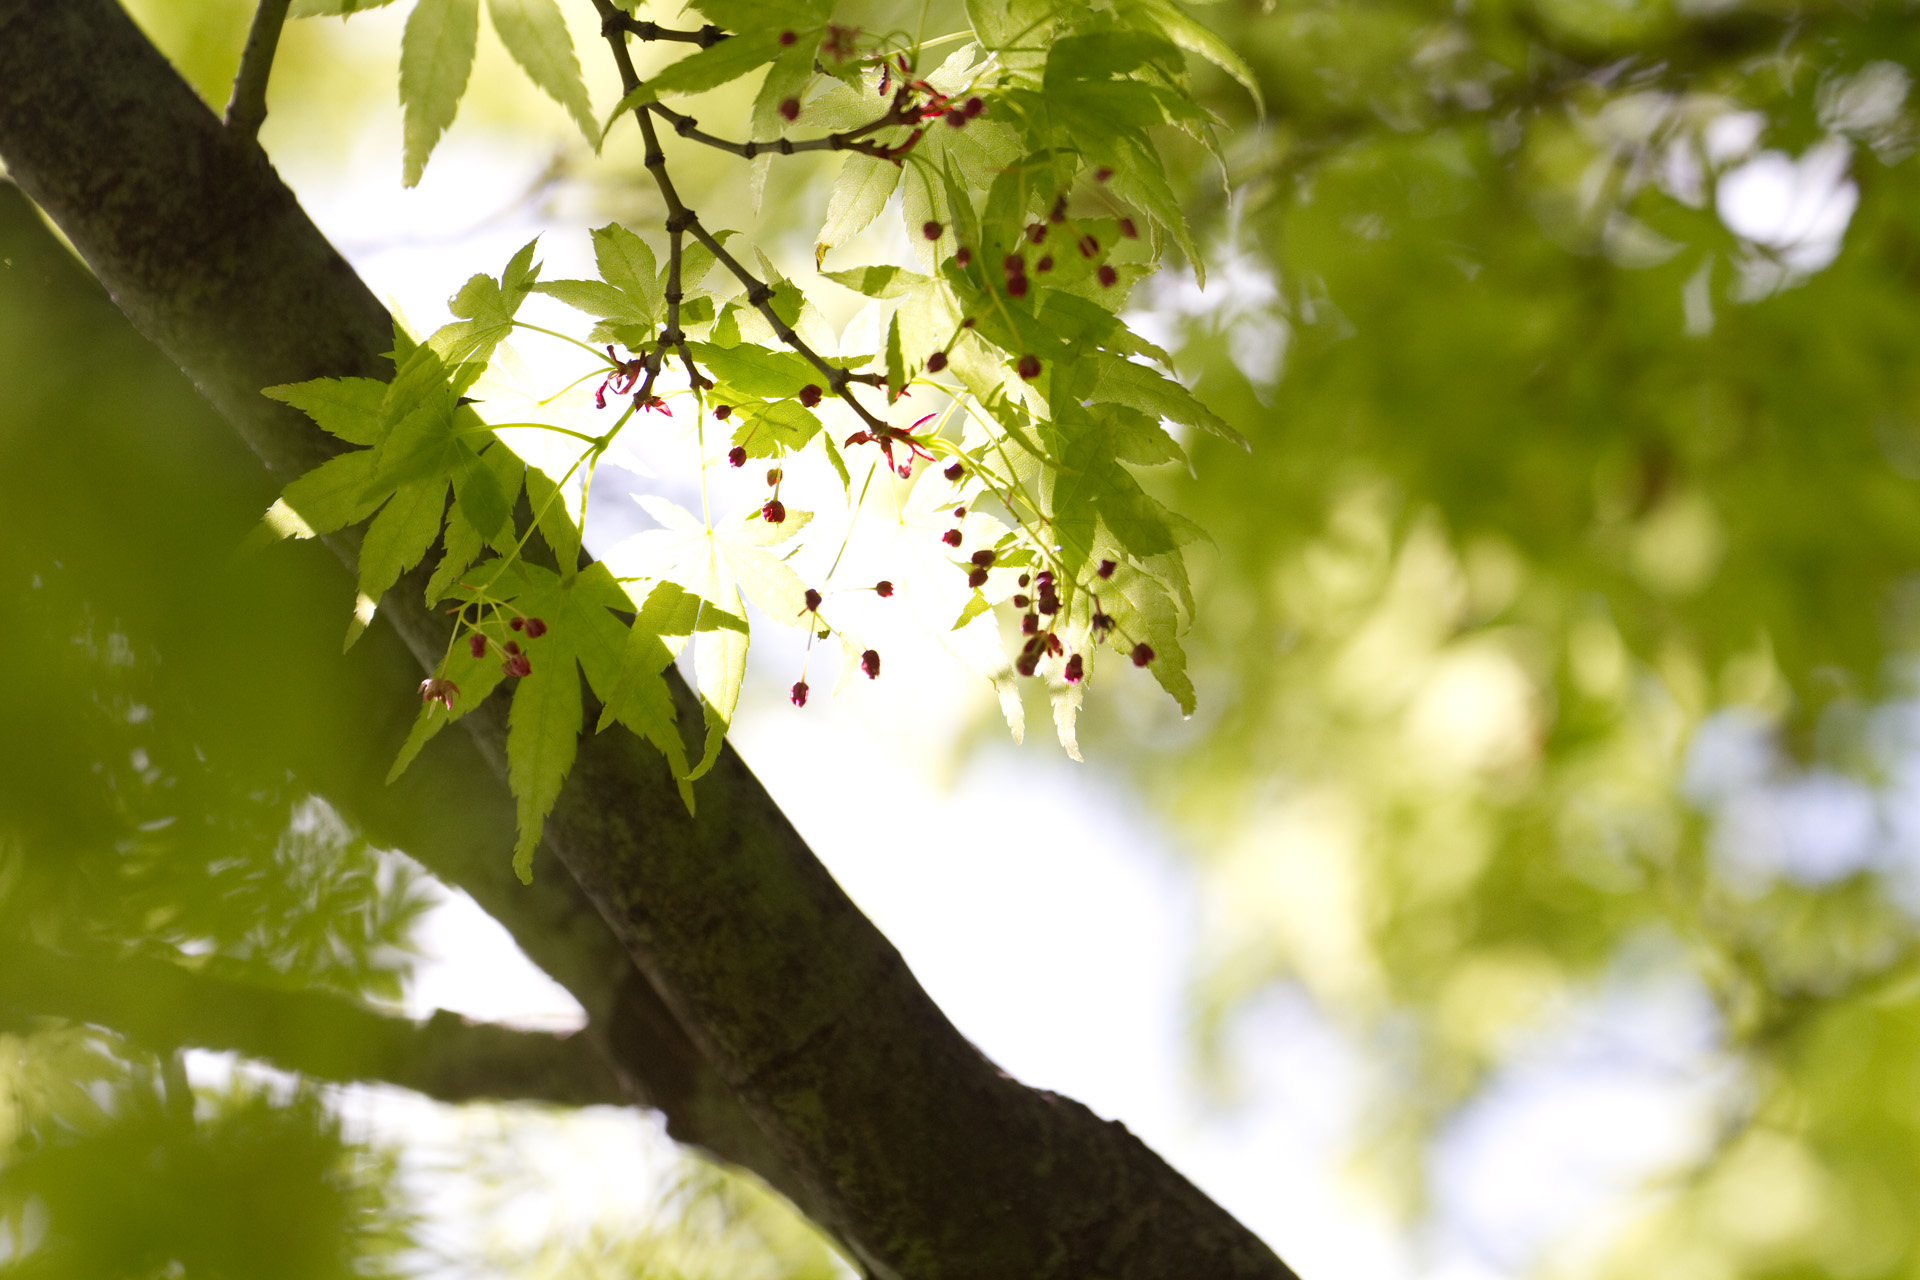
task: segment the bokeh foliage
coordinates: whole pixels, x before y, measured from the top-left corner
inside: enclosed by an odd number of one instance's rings
[[[1108,735],[1187,832],[1211,889],[1199,1017],[1206,1044],[1270,983],[1302,983],[1331,1015],[1398,1065],[1378,1100],[1372,1157],[1416,1213],[1431,1191],[1418,1153],[1537,1033],[1659,940],[1669,974],[1708,991],[1733,1079],[1716,1139],[1589,1268],[1608,1274],[1909,1274],[1920,1255],[1915,1162],[1912,835],[1902,824],[1920,503],[1916,479],[1916,122],[1908,92],[1920,44],[1898,6],[1294,3],[1207,10],[1258,72],[1271,114],[1260,120],[1224,80],[1206,101],[1228,121],[1230,197],[1209,176],[1187,194],[1209,217],[1226,291],[1160,293],[1200,392],[1255,441],[1250,459],[1196,441],[1194,474],[1169,486],[1218,543],[1199,590],[1196,679],[1213,716],[1150,736]],[[1756,177],[1796,177],[1797,223],[1754,204]]]
[[[1196,993],[1203,1045],[1274,982],[1296,983],[1400,1068],[1378,1103],[1370,1156],[1419,1212],[1424,1145],[1505,1066],[1526,1034],[1602,987],[1628,956],[1656,955],[1709,994],[1736,1078],[1718,1139],[1585,1268],[1608,1274],[1908,1275],[1920,1261],[1919,995],[1902,805],[1916,742],[1907,705],[1920,525],[1913,74],[1920,38],[1897,5],[1284,1],[1200,10],[1256,71],[1267,110],[1195,61],[1223,141],[1229,184],[1196,152],[1183,195],[1213,256],[1205,294],[1170,287],[1135,299],[1173,322],[1200,395],[1254,441],[1251,455],[1191,440],[1194,470],[1158,486],[1214,535],[1195,568],[1197,719],[1091,717],[1089,758],[1126,761],[1188,837],[1209,892],[1206,973]],[[337,598],[232,564],[227,551],[271,496],[271,484],[216,430],[154,438],[151,422],[204,413],[94,299],[58,305],[23,293],[17,256],[0,303],[0,490],[10,514],[4,608],[15,678],[0,686],[0,913],[47,944],[129,947],[364,994],[391,994],[411,909],[405,877],[314,808],[271,753],[236,748],[297,729],[304,751],[331,751],[327,688],[285,685],[277,646],[335,644]],[[118,1104],[75,1121],[6,1121],[7,1168],[58,1180],[58,1161],[24,1152],[166,1150],[163,1066],[144,1050],[30,1025],[8,1029],[5,1081],[14,1092],[108,1078]],[[1739,234],[1734,174],[1837,155],[1857,202],[1837,243]],[[232,68],[247,7],[149,4],[142,14],[211,98]],[[323,1245],[308,1256],[384,1266],[387,1218],[343,1191]],[[1869,806],[1867,835],[1795,837],[1791,801],[1816,781]],[[245,1145],[261,1104],[241,1097],[195,1120],[202,1142]],[[1739,785],[1715,784],[1707,746],[1742,742],[1751,759]],[[637,175],[594,196],[621,216],[650,200]],[[336,1154],[325,1119],[302,1111],[301,1150]],[[774,222],[810,206],[791,191],[770,193]],[[337,1165],[315,1154],[310,1177],[337,1188]]]

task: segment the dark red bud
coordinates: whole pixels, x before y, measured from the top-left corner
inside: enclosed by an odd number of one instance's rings
[[[477,659],[485,656],[487,649],[487,641],[483,635],[476,633],[469,638],[469,646],[472,656]]]
[[[769,499],[761,509],[761,514],[767,522],[778,524],[783,523],[786,517],[786,511],[783,504],[777,499]]]
[[[1025,609],[1030,603],[1029,597],[1023,594],[1017,594],[1012,597],[1012,602],[1016,608]]]
[[[789,122],[796,121],[800,110],[800,104],[797,98],[789,97],[780,103],[778,109],[780,115]]]
[[[1076,684],[1083,678],[1084,672],[1083,658],[1081,654],[1075,653],[1068,659],[1063,675],[1068,684]]]
[[[941,371],[947,366],[948,358],[944,351],[936,351],[928,357],[926,368],[929,373],[937,373]]]
[[[1095,180],[1100,183],[1106,183],[1113,175],[1113,170],[1110,168],[1103,167],[1096,170],[1094,175]]]
[[[747,455],[744,447],[736,446],[728,452],[728,458],[730,465],[736,468],[743,468],[747,460]]]
[[[1101,286],[1111,288],[1117,281],[1117,271],[1112,265],[1103,264],[1098,268],[1097,275]]]
[[[515,641],[507,641],[503,646],[503,651],[510,655],[519,655],[522,651]]]
[[[1048,228],[1045,223],[1036,222],[1028,225],[1025,230],[1025,235],[1030,242],[1037,244],[1044,242]]]
[[[509,620],[508,624],[511,630],[519,631],[523,628],[525,621],[522,617],[517,616]]]
[[[808,693],[808,685],[803,681],[799,681],[792,686],[790,692],[790,702],[797,708],[803,708],[806,704]]]
[[[958,548],[962,541],[962,533],[958,528],[948,530],[942,537],[942,541],[947,545]]]
[[[1068,204],[1067,197],[1063,195],[1058,195],[1049,213],[1049,221],[1059,223],[1065,220]]]
[[[770,487],[779,484],[783,478],[783,472],[781,468],[776,467],[768,470],[766,477],[766,482]]]
[[[1046,648],[1050,656],[1059,656],[1064,650],[1064,646],[1058,635],[1054,633],[1048,633]]]
[[[1006,256],[1003,260],[1003,270],[1010,279],[1025,274],[1025,265],[1023,257],[1017,252]]]
[[[1013,298],[1020,298],[1026,296],[1029,290],[1029,283],[1026,277],[1023,275],[1009,278],[1006,287],[1007,294]]]
[[[870,649],[863,653],[861,660],[861,667],[869,679],[876,679],[880,673],[880,656],[876,650]]]
[[[1118,567],[1115,561],[1108,559],[1101,562],[1097,570],[1098,576],[1103,579],[1110,579]]]
[[[805,604],[807,611],[816,611],[822,602],[822,596],[817,590],[808,588],[804,596]]]
[[[975,118],[985,113],[986,105],[980,96],[972,96],[965,103],[962,109],[968,118]]]
[[[783,30],[778,37],[780,46],[787,47],[792,45],[797,41],[797,36],[795,32],[791,30]]]
[[[1096,612],[1092,617],[1091,623],[1094,633],[1103,634],[1113,626],[1113,620],[1103,613]]]
[[[525,654],[516,653],[511,655],[502,665],[502,669],[505,675],[518,678],[528,676],[531,671],[530,661]]]
[[[715,407],[713,412],[716,419],[723,421],[727,420],[732,414],[732,406],[723,404]]]
[[[954,256],[955,265],[962,270],[970,265],[972,255],[968,247],[962,246],[956,252]]]
[[[968,574],[968,584],[971,588],[978,589],[986,584],[988,580],[988,572],[982,568],[976,568]]]
[[[1031,354],[1021,356],[1016,370],[1023,380],[1030,381],[1038,377],[1041,371],[1041,363],[1037,357]]]
[[[823,394],[821,388],[815,384],[808,384],[799,391],[798,398],[803,407],[810,408],[817,406],[820,402]]]
[[[1131,659],[1136,667],[1145,667],[1153,661],[1155,655],[1153,649],[1145,642],[1137,643],[1131,653]]]
[[[965,472],[963,464],[956,461],[944,470],[943,475],[950,482],[957,482],[964,476]]]
[[[1017,660],[1015,666],[1020,675],[1030,677],[1034,675],[1038,664],[1038,653],[1025,652]]]
[[[1051,255],[1047,255],[1040,258],[1035,266],[1036,273],[1043,273],[1050,272],[1054,265],[1054,261]]]
[[[967,513],[966,506],[958,506],[952,510],[955,519],[964,519]]]
[[[1018,585],[1023,588],[1028,586],[1032,580],[1030,574],[1022,573],[1018,580]]]
[[[1022,617],[1022,634],[1031,636],[1037,634],[1038,628],[1038,619],[1035,614],[1029,613]]]
[[[548,629],[547,624],[541,619],[536,617],[527,619],[525,626],[525,634],[530,638],[537,638],[545,634]]]
[[[883,598],[889,597],[893,594],[894,590],[893,584],[888,580],[881,580],[876,584],[875,589],[877,595]]]
[[[971,329],[975,327],[975,319],[969,315],[961,320],[961,328],[966,329]]]
[[[1124,237],[1130,239],[1138,239],[1137,227],[1131,218],[1121,218],[1118,227],[1120,234]]]
[[[952,128],[959,129],[965,126],[967,118],[963,111],[949,110],[944,117],[946,123]]]
[[[923,234],[927,240],[932,241],[938,240],[943,232],[942,225],[937,221],[929,220],[923,224]]]
[[[976,565],[983,567],[991,566],[996,561],[996,553],[990,549],[984,549],[973,553],[971,560]]]

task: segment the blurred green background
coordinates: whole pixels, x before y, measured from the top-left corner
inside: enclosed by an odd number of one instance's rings
[[[1254,441],[1250,456],[1195,439],[1192,470],[1153,481],[1215,539],[1196,556],[1195,719],[1121,689],[1094,697],[1081,736],[1091,767],[1138,787],[1190,859],[1201,923],[1190,998],[1196,1075],[1228,1098],[1232,1029],[1274,990],[1298,990],[1370,1063],[1350,1168],[1415,1238],[1448,1201],[1439,1143],[1561,1019],[1625,992],[1687,990],[1717,1079],[1707,1134],[1604,1220],[1563,1231],[1510,1269],[1587,1276],[1913,1276],[1920,1263],[1920,707],[1911,684],[1920,610],[1920,200],[1911,84],[1920,31],[1898,5],[1327,0],[1196,9],[1256,70],[1266,106],[1200,63],[1194,86],[1220,120],[1225,168],[1166,139],[1211,268],[1204,293],[1176,268],[1135,294],[1138,322],[1168,337],[1201,395]],[[0,200],[0,626],[0,972],[12,950],[158,959],[261,984],[397,999],[428,890],[417,866],[377,849],[311,796],[388,711],[378,653],[336,653],[344,575],[313,545],[248,559],[233,550],[273,492],[252,460],[11,194]],[[0,978],[0,1275],[372,1275],[424,1270],[416,1187],[305,1084],[185,1089],[178,1045],[139,1043],[42,1014]],[[691,1172],[613,1241],[561,1242],[496,1265],[529,1274],[816,1274],[831,1263],[751,1193]],[[391,30],[376,18],[291,26],[264,141],[289,172],[342,172],[393,115]],[[461,123],[552,158],[533,189],[491,193],[594,221],[652,208],[633,168],[594,167],[563,119],[486,49]],[[134,11],[210,100],[223,100],[251,6],[145,0]],[[833,171],[824,161],[768,195],[764,233],[809,246]],[[719,166],[687,179],[698,193],[731,190]],[[614,94],[588,50],[597,103]]]

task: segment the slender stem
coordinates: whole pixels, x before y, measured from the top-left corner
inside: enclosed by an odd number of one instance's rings
[[[828,363],[796,334],[771,306],[773,289],[750,272],[700,222],[696,213],[685,205],[666,170],[666,160],[648,103],[633,109],[644,139],[644,165],[653,176],[668,212],[667,229],[670,235],[681,232],[690,234],[747,289],[747,299],[769,323],[778,337],[819,371],[834,394],[848,404],[865,424],[881,434],[893,430],[852,396],[848,388],[854,377],[851,371]],[[631,95],[641,82],[626,45],[621,12],[608,0],[593,0],[603,19],[603,29],[622,79],[623,95]]]
[[[237,136],[255,139],[266,115],[266,92],[272,64],[291,0],[260,0],[244,48],[225,115],[225,127]]]
[[[697,30],[668,29],[648,20],[640,20],[616,9],[612,14],[603,16],[602,33],[610,37],[617,31],[632,34],[644,41],[660,41],[698,44],[704,49],[729,38],[729,33],[710,23]]]
[[[850,150],[885,160],[894,158],[890,147],[866,136],[888,126],[905,126],[917,122],[908,116],[901,102],[896,100],[895,106],[884,115],[856,129],[829,134],[818,138],[797,141],[784,137],[762,141],[734,142],[698,129],[696,118],[656,102],[644,104],[644,109],[658,116],[672,127],[677,136],[747,159],[773,154],[788,155],[810,152]]]
[[[606,352],[569,335],[516,319],[512,321],[514,327],[523,328],[568,342],[589,352],[598,359],[617,368],[620,362],[608,356]]]

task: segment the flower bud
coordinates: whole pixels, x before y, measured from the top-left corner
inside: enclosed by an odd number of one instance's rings
[[[1144,668],[1153,661],[1155,655],[1153,649],[1144,642],[1139,642],[1131,652],[1131,659],[1135,666]]]

